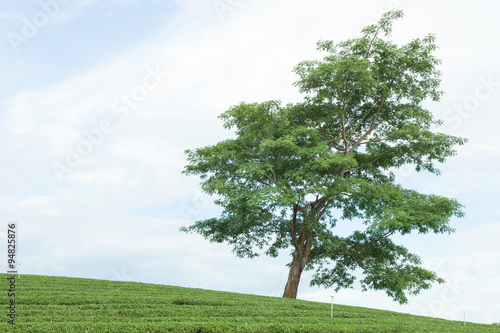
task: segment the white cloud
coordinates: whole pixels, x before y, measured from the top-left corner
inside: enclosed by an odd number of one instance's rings
[[[183,150],[213,144],[230,136],[216,116],[236,103],[280,99],[285,102],[300,100],[300,95],[292,84],[297,78],[291,70],[299,61],[316,58],[315,44],[318,39],[344,40],[355,36],[359,29],[391,5],[386,1],[346,3],[315,1],[241,1],[221,17],[210,1],[194,1],[177,1],[179,11],[159,35],[149,36],[136,48],[90,70],[66,77],[37,90],[25,90],[10,99],[0,124],[7,163],[1,167],[4,184],[0,203],[3,219],[20,221],[24,272],[121,279],[174,284],[280,296],[286,280],[286,254],[278,259],[242,260],[235,258],[227,246],[211,244],[199,236],[179,233],[179,226],[217,215],[219,211],[207,197],[200,193],[197,178],[180,175],[186,161]],[[497,236],[500,230],[492,217],[499,215],[495,207],[474,210],[474,219],[460,225],[459,232],[449,237],[409,238],[410,249],[422,254],[424,264],[454,282],[456,277],[467,288],[456,295],[444,284],[409,301],[412,305],[401,308],[381,292],[360,293],[359,289],[342,291],[335,296],[334,302],[418,313],[429,312],[429,305],[444,304],[434,315],[456,319],[464,309],[472,321],[499,321],[495,316],[495,280],[498,275]],[[480,42],[457,37],[457,32],[467,22],[473,35],[489,46],[486,32],[499,25],[489,15],[485,23],[477,26],[479,6],[463,2],[456,3],[445,24],[439,17],[448,5],[423,1],[418,4],[401,0],[400,6],[407,9],[406,16],[395,27],[395,39],[405,41],[435,31],[442,46],[439,55],[449,63],[443,70],[453,97],[445,101],[444,110],[463,100],[460,92],[465,83],[474,94],[477,76],[488,74],[477,67],[468,47]],[[450,160],[442,176],[432,178],[409,172],[403,175],[405,185],[461,199],[469,193],[474,198],[485,187],[491,197],[498,198],[494,184],[498,182],[494,165],[498,150],[494,144],[496,116],[491,113],[499,94],[494,94],[484,103],[485,111],[472,114],[457,130],[447,127],[448,133],[470,137],[471,143]],[[64,164],[69,153],[87,138],[82,132],[98,129],[102,120],[108,117],[114,126],[79,164],[59,182],[50,165],[53,160]],[[147,75],[159,65],[166,74],[156,88],[147,91],[147,96],[123,113],[111,108],[127,94],[139,93]],[[330,302],[330,292],[307,287],[308,279],[304,276],[299,292],[301,298]],[[96,1],[87,1],[62,9],[58,19],[70,23]],[[485,51],[482,63],[495,65],[498,59]],[[465,71],[467,80],[455,80]],[[472,198],[473,208],[483,204]],[[422,18],[428,18],[429,25],[422,25]],[[490,160],[478,158],[484,154],[490,156]],[[172,264],[179,268],[172,273]],[[120,4],[118,0],[105,3]]]

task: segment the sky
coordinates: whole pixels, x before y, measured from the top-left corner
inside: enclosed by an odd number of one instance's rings
[[[307,272],[302,275],[298,298],[313,301],[339,303],[449,319],[485,323],[500,322],[500,201],[499,186],[500,146],[497,142],[500,98],[500,41],[500,3],[492,0],[441,2],[422,0],[345,1],[309,0],[179,0],[161,1],[129,0],[50,0],[19,2],[0,0],[0,155],[0,242],[5,246],[8,222],[18,222],[18,257],[21,274],[51,275],[152,283],[281,297],[286,282],[289,251],[276,258],[237,259],[226,244],[212,244],[198,235],[179,232],[179,228],[219,214],[221,210],[200,190],[198,178],[180,174],[187,162],[184,150],[210,145],[233,136],[216,116],[240,102],[259,102],[278,99],[286,103],[300,101],[302,97],[293,83],[299,78],[291,71],[300,61],[322,58],[315,45],[318,40],[341,41],[358,36],[363,27],[375,23],[384,11],[403,8],[405,16],[394,23],[392,40],[400,45],[432,33],[436,35],[444,95],[440,101],[424,103],[444,124],[438,131],[470,139],[441,167],[441,176],[416,172],[408,166],[396,171],[398,183],[422,192],[455,198],[465,206],[466,217],[450,221],[456,232],[449,235],[410,235],[394,239],[421,257],[424,266],[448,281],[409,299],[409,305],[400,306],[381,291],[362,292],[360,287],[338,291],[308,286],[311,275]]]

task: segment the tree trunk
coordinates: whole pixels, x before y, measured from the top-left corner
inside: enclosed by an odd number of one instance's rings
[[[284,291],[283,298],[296,298],[301,275],[307,263],[308,258],[311,250],[314,236],[311,234],[307,236],[306,240],[301,242],[295,247],[295,251],[293,257],[290,267],[288,279],[286,286]],[[299,240],[303,238],[300,236]]]
[[[289,273],[288,280],[286,284],[283,296],[285,298],[296,298],[301,275],[302,271],[300,268],[300,259],[297,251],[295,251],[290,267]]]

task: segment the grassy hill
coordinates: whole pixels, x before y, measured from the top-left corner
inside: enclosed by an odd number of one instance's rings
[[[6,274],[1,274],[0,298],[2,303],[0,332],[200,332],[482,332],[500,332],[500,325],[486,325],[458,322],[350,306],[334,305],[334,319],[330,318],[331,304],[259,296],[141,283],[30,275],[22,275],[16,282],[16,326],[8,324],[9,282]]]

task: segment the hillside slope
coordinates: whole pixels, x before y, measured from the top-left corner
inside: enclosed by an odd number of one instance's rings
[[[330,318],[330,304],[288,299],[250,295],[131,282],[122,282],[76,278],[24,275],[16,280],[16,326],[8,324],[8,304],[12,298],[8,296],[9,283],[7,274],[1,274],[0,295],[2,310],[0,332],[173,332],[482,332],[500,332],[500,325],[486,325],[458,322],[350,306],[334,305],[334,319]]]

